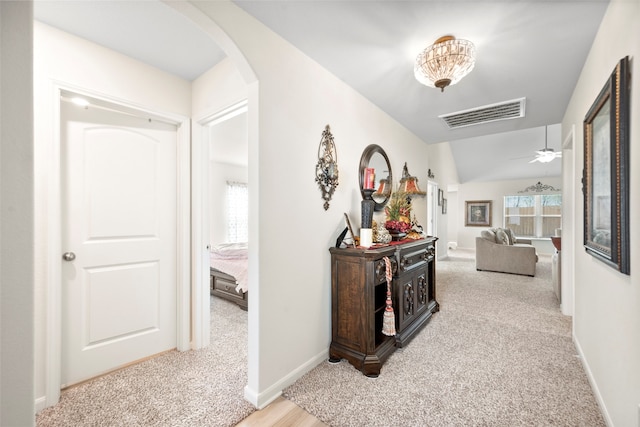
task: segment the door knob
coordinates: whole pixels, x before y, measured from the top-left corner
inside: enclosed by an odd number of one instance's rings
[[[65,252],[62,257],[65,261],[71,261],[75,260],[76,256],[73,252]]]

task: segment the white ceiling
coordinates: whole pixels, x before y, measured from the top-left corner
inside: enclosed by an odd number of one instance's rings
[[[226,57],[210,37],[173,9],[160,1],[152,0],[70,0],[35,0],[34,5],[34,13],[35,19],[103,46],[107,47],[190,81],[196,78]]]
[[[561,167],[559,159],[547,164],[527,163],[544,144],[544,126],[549,124],[548,147],[561,150],[559,125],[607,5],[608,0],[520,1],[476,1],[270,0],[235,0],[236,4],[265,24],[365,96],[427,143],[450,142],[461,182],[560,176]],[[194,79],[222,59],[224,55],[211,39],[168,6],[155,0],[141,1],[64,1],[35,1],[36,19],[136,58],[189,80]],[[446,33],[470,40],[476,45],[477,63],[471,74],[443,92],[420,85],[413,77],[413,61],[421,49]],[[526,117],[450,130],[437,116],[514,99],[526,96]]]

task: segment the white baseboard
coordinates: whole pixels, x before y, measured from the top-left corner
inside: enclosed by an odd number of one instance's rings
[[[575,335],[575,331],[572,335],[573,341],[578,353],[578,357],[579,357],[586,374],[591,387],[606,424],[611,427],[614,425],[608,412],[601,394],[585,357],[579,342]],[[640,420],[639,422],[639,427],[640,427]],[[640,406],[639,409],[640,412]]]
[[[36,397],[34,406],[35,412],[36,414],[46,408],[46,396],[42,396],[42,397],[37,398]]]
[[[284,389],[292,384],[308,372],[328,358],[328,348],[327,348],[297,368],[262,392],[258,393],[247,385],[244,390],[244,398],[258,409],[262,409],[279,397]]]

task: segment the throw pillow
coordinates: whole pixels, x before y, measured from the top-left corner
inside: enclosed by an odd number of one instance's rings
[[[516,237],[512,229],[506,228],[505,230],[509,239],[509,243],[510,245],[514,245],[516,242]]]
[[[482,230],[481,233],[481,237],[492,242],[496,242],[496,237],[494,232],[490,230]]]
[[[507,234],[504,229],[499,228],[496,232],[496,242],[505,245],[509,245],[509,238]]]

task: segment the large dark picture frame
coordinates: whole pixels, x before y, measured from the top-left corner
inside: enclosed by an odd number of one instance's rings
[[[587,252],[624,274],[630,274],[629,205],[629,58],[621,59],[593,104],[584,119],[584,188],[584,245]]]

